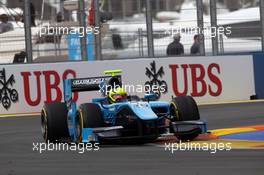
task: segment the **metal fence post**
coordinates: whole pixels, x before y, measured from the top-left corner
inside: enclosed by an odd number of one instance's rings
[[[96,27],[100,29],[100,32],[99,33],[95,35],[95,45],[96,51],[95,56],[96,54],[96,60],[102,60],[102,55],[101,40],[101,32],[100,17],[99,2],[99,0],[94,0],[94,18],[95,26],[93,27]]]
[[[165,0],[165,7],[166,11],[169,11],[170,9],[170,0]]]
[[[31,32],[31,19],[30,4],[30,0],[24,0],[24,23],[25,37],[26,53],[27,63],[29,63],[33,62],[32,49]]]
[[[259,5],[260,3],[260,13],[261,27],[261,32],[262,30],[261,34],[262,36],[261,35],[262,41],[261,39],[262,43],[262,52],[264,52],[264,0],[258,0],[260,1]]]
[[[137,0],[137,12],[140,13],[141,13],[141,0]]]
[[[112,7],[112,0],[109,0],[107,1],[108,5],[108,12],[112,13],[113,12]]]
[[[156,0],[156,5],[155,3],[156,6],[156,10],[155,8],[156,12],[156,13],[160,11],[160,0]]]
[[[87,51],[86,40],[87,36],[86,31],[86,21],[85,8],[85,4],[84,0],[79,0],[79,23],[81,28],[82,26],[83,30],[83,35],[84,36],[80,37],[80,45],[81,53],[81,57],[83,61],[87,61],[88,57],[87,59]]]
[[[123,20],[126,16],[127,12],[126,4],[126,0],[121,0],[122,8],[122,18]]]
[[[204,32],[204,27],[203,12],[203,0],[196,0],[197,10],[197,25],[199,29],[199,35],[201,36],[200,39],[201,37],[200,42],[200,53],[201,55],[205,55],[205,50],[204,37],[203,30]]]
[[[139,28],[138,31],[138,37],[139,43],[138,48],[139,46],[138,50],[139,48],[139,57],[143,57],[144,56],[143,41],[142,34],[143,36],[142,32],[143,34],[142,28]]]
[[[147,30],[147,34],[148,50],[148,56],[152,58],[154,57],[154,52],[153,35],[153,31],[152,16],[151,12],[152,8],[151,4],[151,0],[145,0],[146,2],[146,20]]]
[[[62,20],[66,19],[65,18],[64,9],[64,1],[62,0],[60,0],[59,8],[59,12],[60,11],[62,16]]]
[[[220,54],[224,54],[224,48],[223,35],[219,35],[219,50]]]
[[[212,38],[212,51],[213,55],[218,55],[218,33],[217,18],[216,0],[210,0],[210,12],[211,26],[211,30],[214,29],[215,31],[215,37],[211,36]]]

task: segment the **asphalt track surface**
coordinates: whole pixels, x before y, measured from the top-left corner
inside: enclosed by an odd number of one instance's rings
[[[63,152],[48,152],[40,153],[32,150],[33,146],[33,142],[42,142],[40,130],[40,118],[36,116],[34,117],[18,117],[0,118],[0,175],[52,175],[63,175],[74,174],[78,175],[101,174],[116,175],[131,174],[149,174],[153,175],[158,174],[175,174],[204,175],[263,175],[264,169],[264,149],[236,149],[229,151],[222,151],[215,154],[211,154],[205,151],[178,151],[173,154],[161,147],[151,145],[115,146],[109,146],[101,147],[99,151],[85,152],[83,155],[73,151]],[[213,129],[251,125],[264,124],[264,102],[258,102],[256,103],[250,103],[200,106],[201,117],[209,122],[209,129]]]

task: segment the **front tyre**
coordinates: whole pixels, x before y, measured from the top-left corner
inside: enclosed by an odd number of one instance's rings
[[[82,140],[82,129],[85,128],[91,128],[104,127],[105,125],[103,118],[103,115],[99,106],[99,105],[91,103],[84,103],[86,104],[81,104],[78,111],[77,116],[76,122],[77,124],[76,128],[77,132],[77,136],[78,142],[81,142]]]
[[[54,103],[49,103],[44,105],[41,111],[41,129],[43,137],[45,142],[56,142],[62,139],[67,139],[69,138],[69,134],[67,122],[67,108],[65,103],[57,102],[52,102]]]
[[[170,114],[172,121],[188,121],[199,120],[200,118],[198,107],[194,99],[190,96],[180,96],[172,99],[170,106]]]
[[[192,121],[199,120],[200,118],[198,107],[194,99],[190,96],[180,96],[172,99],[170,106],[170,118],[172,122],[183,121]],[[175,136],[180,140],[186,141],[195,139],[199,134],[200,133],[199,129],[191,132],[178,134],[180,133],[175,133]]]

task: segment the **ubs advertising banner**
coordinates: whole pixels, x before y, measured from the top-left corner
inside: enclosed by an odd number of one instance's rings
[[[255,94],[253,67],[253,61],[252,56],[241,56],[198,57],[157,58],[153,59],[140,59],[126,60],[104,61],[82,62],[73,62],[42,64],[0,65],[0,108],[1,114],[10,114],[39,112],[45,102],[59,101],[63,101],[63,80],[67,78],[79,78],[103,76],[104,70],[118,69],[122,69],[122,74],[123,85],[128,85],[129,89],[125,88],[129,94],[143,96],[145,91],[140,87],[146,85],[155,85],[165,87],[165,90],[161,92],[159,100],[170,101],[172,96],[190,95],[194,97],[198,103],[209,103],[242,100],[248,100],[250,96]],[[82,92],[73,94],[74,99],[78,104],[88,102],[92,99],[101,95],[99,92]]]

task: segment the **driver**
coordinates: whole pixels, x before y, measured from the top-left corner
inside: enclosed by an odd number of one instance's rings
[[[123,88],[119,87],[118,88],[112,89],[110,90],[108,94],[108,98],[110,102],[111,103],[115,103],[120,101],[124,101],[127,100],[127,94]]]

